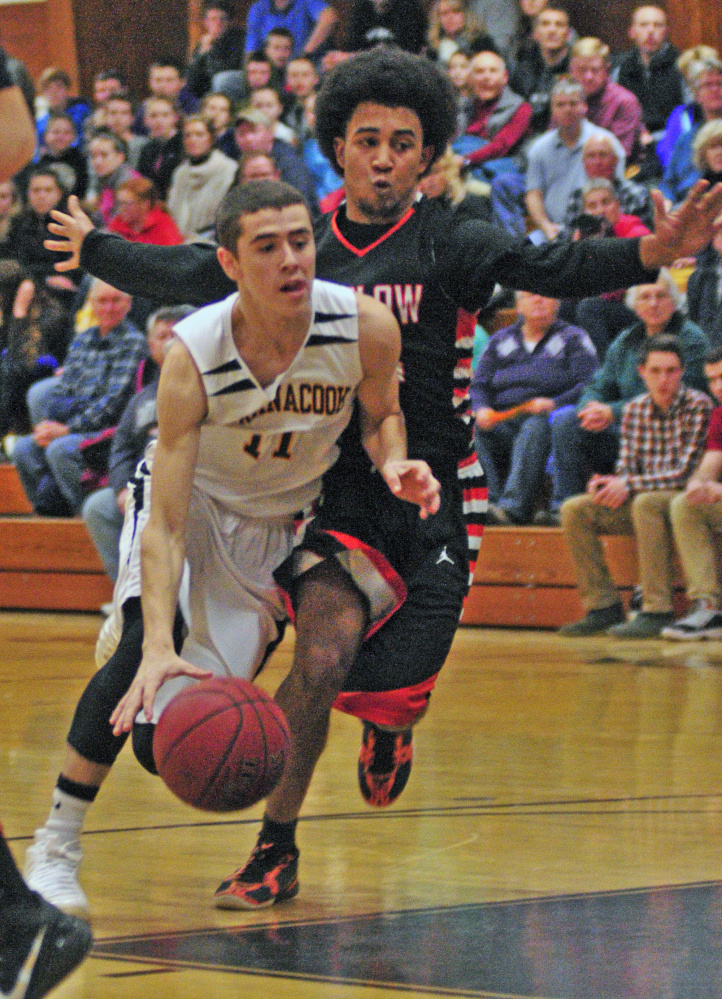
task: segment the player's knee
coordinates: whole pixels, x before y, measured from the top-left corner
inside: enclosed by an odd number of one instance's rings
[[[153,753],[153,738],[155,727],[153,724],[147,724],[134,724],[132,732],[132,747],[137,760],[147,771],[153,775],[157,775],[158,771],[155,764]]]

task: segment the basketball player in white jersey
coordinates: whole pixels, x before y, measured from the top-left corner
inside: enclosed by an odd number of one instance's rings
[[[135,680],[112,716],[116,734],[131,730],[139,708],[150,723],[188,679],[220,675],[254,676],[278,636],[286,611],[271,574],[293,549],[294,515],[318,498],[323,474],[337,458],[336,439],[347,424],[357,397],[363,419],[365,448],[394,495],[421,506],[422,517],[439,509],[438,485],[425,461],[406,461],[404,424],[398,401],[399,327],[390,312],[375,300],[338,285],[314,280],[315,251],[309,213],[298,192],[281,183],[261,181],[241,186],[228,195],[218,219],[219,260],[227,275],[237,283],[238,293],[191,316],[176,327],[177,340],[164,363],[158,395],[158,438],[153,461],[151,514],[142,539],[143,660]],[[174,650],[172,633],[184,557],[189,564],[189,632],[181,659]]]

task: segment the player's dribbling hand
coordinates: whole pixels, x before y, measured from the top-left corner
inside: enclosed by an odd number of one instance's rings
[[[54,266],[56,271],[60,272],[73,270],[80,267],[80,254],[83,242],[88,233],[94,230],[95,226],[88,215],[81,208],[77,197],[73,194],[68,200],[68,214],[54,209],[50,212],[54,221],[48,224],[49,231],[64,238],[60,240],[45,240],[43,245],[47,249],[71,254],[70,258],[57,262]]]
[[[165,681],[177,676],[184,675],[200,680],[209,678],[213,675],[210,671],[197,668],[174,653],[168,656],[145,655],[134,680],[128,691],[118,703],[110,717],[110,721],[115,736],[131,731],[136,717],[142,707],[148,723],[152,721],[155,697],[159,689]]]
[[[382,469],[383,476],[391,492],[398,498],[420,506],[420,515],[422,519],[438,512],[440,505],[440,485],[426,462],[418,460],[388,461]]]

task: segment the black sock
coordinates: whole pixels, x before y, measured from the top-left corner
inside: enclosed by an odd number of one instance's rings
[[[20,874],[4,837],[0,835],[0,909],[7,905],[20,902],[28,902],[34,899],[34,895],[26,885]]]
[[[259,837],[259,842],[265,844],[270,843],[285,851],[289,851],[295,849],[295,833],[297,820],[287,823],[280,823],[275,821],[264,815],[262,828]]]
[[[95,800],[99,790],[98,786],[85,784],[74,781],[60,774],[57,780],[56,787],[64,793],[84,801],[91,803]]]

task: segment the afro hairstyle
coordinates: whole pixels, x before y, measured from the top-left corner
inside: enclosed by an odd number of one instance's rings
[[[323,154],[328,158],[338,173],[342,173],[335,155],[334,139],[345,137],[347,126],[359,104],[370,101],[391,108],[406,107],[417,115],[421,123],[424,145],[433,147],[434,152],[428,168],[443,154],[456,129],[457,119],[457,100],[448,77],[436,65],[425,58],[396,48],[380,46],[371,50],[359,53],[335,67],[325,80],[319,92],[316,103],[316,137]]]

